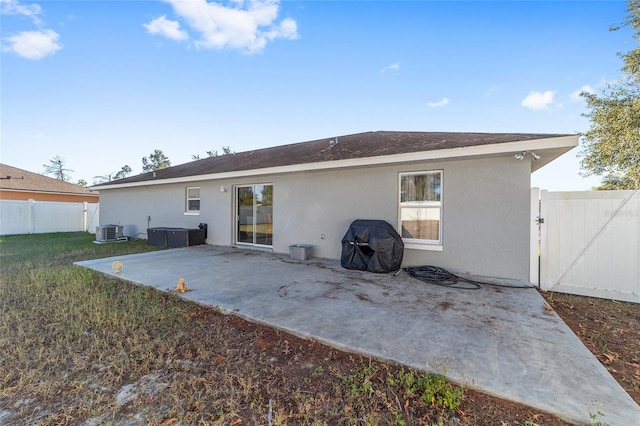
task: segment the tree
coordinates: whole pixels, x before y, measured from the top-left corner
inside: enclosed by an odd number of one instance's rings
[[[79,179],[81,180],[78,180],[77,185],[81,186],[86,188],[88,185],[87,181],[83,179]]]
[[[582,95],[590,112],[583,114],[591,120],[590,130],[582,134],[581,168],[583,176],[595,175],[604,176],[603,185],[595,189],[640,189],[640,45],[634,49],[619,56],[625,61],[622,70],[623,76],[604,90],[600,94],[583,92]],[[625,26],[630,26],[634,31],[634,38],[640,42],[640,0],[628,0],[628,15],[621,26],[612,28],[613,32]]]
[[[229,146],[223,146],[222,149],[222,155],[224,155],[235,154],[231,150]],[[216,157],[219,155],[217,150],[207,150],[209,151],[205,151],[205,152],[209,158],[212,157]],[[196,154],[191,156],[193,161],[194,160],[199,160],[200,158],[200,154]]]
[[[147,157],[142,158],[143,171],[147,172],[150,171],[154,171],[166,168],[171,166],[170,160],[168,158],[161,150],[157,149]]]
[[[114,176],[114,180],[121,179],[131,174],[132,170],[130,166],[126,165],[124,165],[121,169],[121,170],[117,172]]]
[[[121,168],[121,170],[117,172],[113,172],[106,175],[94,176],[94,179],[97,179],[96,183],[109,182],[123,178],[129,175],[133,171],[127,164]]]
[[[618,175],[610,174],[603,178],[602,182],[600,186],[593,189],[600,190],[612,190],[629,189],[633,189],[633,183],[629,177],[622,177]]]
[[[65,167],[65,159],[57,155],[55,157],[49,160],[50,164],[48,165],[44,164],[43,167],[45,167],[45,174],[52,175],[57,179],[65,182],[69,181],[70,175],[66,173],[74,171]]]

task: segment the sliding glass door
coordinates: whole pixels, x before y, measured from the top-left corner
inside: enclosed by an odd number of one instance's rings
[[[237,209],[236,213],[237,219],[236,230],[236,243],[243,244],[248,244],[258,246],[273,246],[273,185],[269,184],[263,184],[261,185],[249,185],[236,187],[236,203]]]

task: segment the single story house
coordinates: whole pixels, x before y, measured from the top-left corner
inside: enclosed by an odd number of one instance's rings
[[[99,195],[96,191],[91,191],[81,186],[42,175],[14,167],[4,164],[0,164],[0,199],[5,200],[15,200],[26,201],[28,200],[54,202],[80,202],[99,203]]]
[[[144,235],[149,227],[172,227],[195,228],[200,223],[208,223],[208,244],[267,249],[288,254],[290,245],[305,243],[313,246],[313,256],[338,259],[341,254],[341,240],[354,219],[379,219],[392,224],[405,242],[403,266],[434,265],[459,273],[529,281],[530,177],[533,172],[576,146],[580,136],[567,134],[466,133],[377,131],[328,138],[208,158],[95,186],[101,194],[101,223],[123,225],[125,236]]]

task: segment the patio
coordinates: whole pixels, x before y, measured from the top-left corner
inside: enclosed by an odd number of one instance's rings
[[[330,345],[337,348],[444,374],[451,380],[496,396],[530,405],[576,423],[591,423],[590,412],[596,408],[606,415],[601,420],[612,425],[635,424],[640,416],[640,408],[627,394],[557,315],[544,308],[544,300],[535,289],[483,286],[477,290],[462,290],[426,284],[402,272],[396,276],[392,274],[377,274],[343,269],[338,261],[316,258],[306,261],[292,261],[289,256],[258,251],[206,245],[110,258],[76,262],[81,266],[164,291],[174,290],[179,279],[184,278],[190,290],[181,297],[206,305],[215,306],[239,316]],[[119,259],[123,265],[121,273],[113,273],[112,263]]]

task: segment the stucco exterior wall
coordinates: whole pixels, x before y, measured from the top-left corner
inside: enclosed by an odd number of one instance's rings
[[[406,249],[403,264],[407,266],[432,265],[444,267],[454,272],[513,279],[527,279],[529,272],[530,163],[516,160],[511,156],[496,157],[310,172],[225,180],[206,181],[186,184],[157,185],[123,189],[101,190],[101,223],[124,224],[124,235],[144,237],[148,226],[196,227],[201,222],[207,223],[209,228],[208,244],[231,245],[234,241],[234,185],[270,183],[274,185],[273,248],[275,252],[288,253],[290,244],[307,243],[314,245],[313,256],[339,259],[341,251],[341,240],[349,225],[355,219],[384,219],[398,229],[398,207],[399,173],[442,170],[443,251]],[[186,186],[200,186],[201,215],[185,215],[185,190]],[[227,192],[219,191],[223,185]]]

